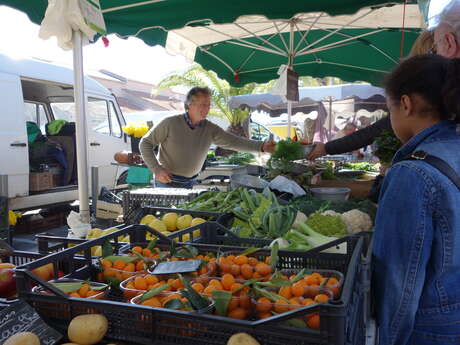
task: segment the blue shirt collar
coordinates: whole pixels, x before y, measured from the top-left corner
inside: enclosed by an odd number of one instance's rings
[[[425,129],[417,134],[408,141],[398,150],[393,159],[392,165],[398,162],[404,158],[411,153],[415,151],[417,147],[429,137],[438,132],[448,127],[452,126],[455,131],[456,124],[452,121],[441,121]]]

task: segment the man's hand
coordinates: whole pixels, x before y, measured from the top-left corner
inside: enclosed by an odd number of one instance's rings
[[[160,168],[155,169],[155,180],[156,180],[163,183],[169,183],[173,181],[171,179],[172,175],[172,174],[164,168],[160,167]]]
[[[274,141],[265,141],[262,148],[263,152],[269,153],[273,153],[275,152],[276,142]]]
[[[307,159],[312,160],[323,156],[327,154],[324,143],[319,142],[315,142],[314,145],[315,145],[313,149],[307,157]]]

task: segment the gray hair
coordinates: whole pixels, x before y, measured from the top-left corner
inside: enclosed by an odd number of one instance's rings
[[[185,99],[184,106],[187,111],[189,107],[189,105],[193,102],[193,98],[199,95],[211,96],[212,92],[208,87],[202,87],[196,86],[189,90],[189,91],[186,96],[186,101]]]
[[[447,6],[443,10],[440,14],[435,17],[436,26],[440,26],[442,24],[446,24],[452,28],[458,42],[460,39],[460,0],[451,0]]]

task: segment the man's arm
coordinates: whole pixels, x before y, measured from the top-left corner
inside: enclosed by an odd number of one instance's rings
[[[261,152],[265,141],[260,141],[250,140],[230,133],[225,131],[221,128],[215,124],[209,123],[212,127],[212,137],[213,143],[217,145],[226,149],[231,149],[236,151],[249,152]]]
[[[150,170],[155,173],[155,178],[161,182],[166,183],[170,182],[171,174],[163,168],[156,157],[154,152],[154,148],[161,144],[161,143],[165,141],[168,135],[168,127],[166,121],[162,121],[159,125],[151,129],[141,140],[139,146],[140,151],[143,159],[145,163]]]
[[[385,130],[391,130],[391,126],[390,117],[386,116],[373,124],[357,131],[351,134],[339,139],[333,140],[325,144],[325,150],[327,154],[340,154],[357,150],[366,146],[372,144],[376,137],[377,137]]]

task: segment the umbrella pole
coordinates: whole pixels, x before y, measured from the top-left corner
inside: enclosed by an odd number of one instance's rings
[[[332,97],[329,97],[329,140],[333,139],[332,138],[332,125],[333,121],[332,116]]]
[[[291,125],[292,107],[292,101],[288,101],[288,119],[287,134],[287,138],[290,138],[291,136]]]
[[[288,62],[289,69],[293,69],[294,49],[294,23],[291,19],[290,26],[289,48],[289,64]],[[291,138],[291,129],[292,123],[291,125],[292,117],[292,101],[288,99],[288,119],[287,134],[287,138]],[[288,79],[286,83],[288,88],[289,88],[289,81]]]
[[[73,55],[74,87],[74,95],[76,115],[76,139],[77,161],[78,186],[79,206],[80,218],[83,223],[89,224],[90,222],[88,182],[88,163],[87,140],[86,102],[85,98],[84,87],[83,59],[82,46],[82,35],[81,31],[73,31]]]

